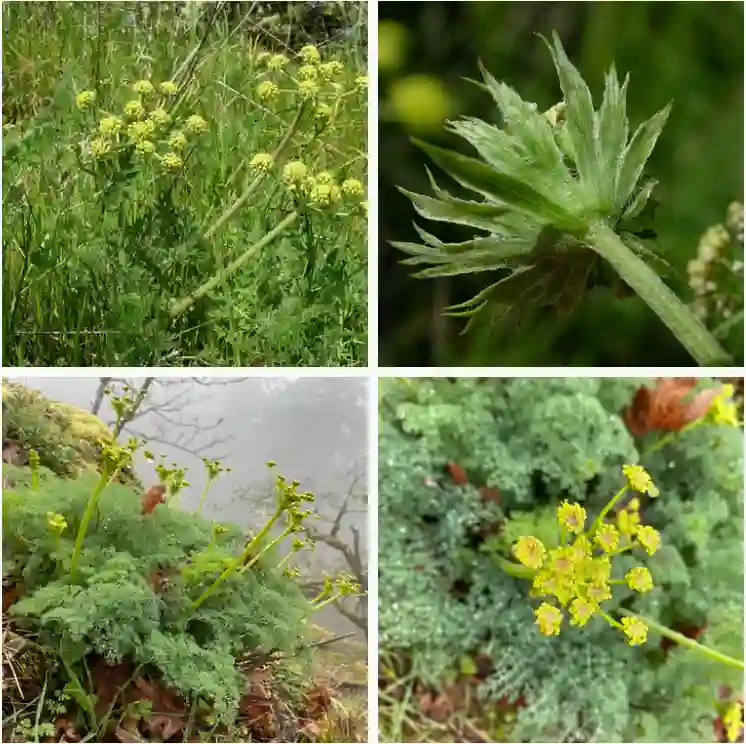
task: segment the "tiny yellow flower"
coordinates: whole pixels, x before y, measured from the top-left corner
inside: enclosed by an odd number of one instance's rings
[[[368,85],[368,76],[358,76],[355,80],[355,84],[359,87],[367,87]]]
[[[175,82],[169,81],[163,81],[159,86],[160,92],[166,95],[174,95],[178,91],[178,87]]]
[[[652,577],[649,570],[644,567],[636,567],[629,570],[625,576],[625,580],[630,588],[641,593],[649,591],[653,588],[653,584]]]
[[[627,509],[622,509],[617,515],[617,525],[619,530],[622,535],[633,536],[639,527],[640,521],[639,513],[635,511],[631,511]]]
[[[597,610],[599,606],[595,603],[581,598],[577,598],[572,601],[569,610],[572,618],[570,624],[581,627],[584,626]]]
[[[614,551],[617,547],[619,542],[620,536],[619,532],[614,525],[604,522],[599,527],[594,536],[594,541],[604,552],[608,553]]]
[[[301,80],[298,85],[298,91],[304,99],[309,99],[314,98],[318,94],[319,90],[317,83],[313,80]]]
[[[128,117],[138,119],[144,116],[145,112],[144,106],[142,104],[139,100],[132,100],[125,104],[124,111]]]
[[[598,605],[599,604],[612,598],[612,594],[608,585],[604,583],[594,583],[583,586],[581,593],[584,596],[590,601]]]
[[[301,161],[295,160],[297,161],[291,161],[286,164],[283,169],[283,176],[284,180],[290,183],[296,184],[302,181],[306,177],[308,170],[306,165]]]
[[[652,527],[648,526],[641,526],[637,528],[636,536],[639,542],[649,555],[652,555],[659,549],[661,540],[659,532]]]
[[[66,519],[62,514],[51,512],[47,512],[47,523],[49,528],[53,531],[62,533],[68,526]]]
[[[99,132],[103,135],[107,136],[114,135],[121,131],[123,123],[121,118],[115,116],[103,117],[99,124]]]
[[[151,113],[150,117],[157,125],[162,126],[166,125],[171,122],[171,117],[168,113],[165,108],[161,107],[157,107]]]
[[[637,618],[623,617],[621,621],[623,631],[628,638],[629,645],[633,646],[637,645],[641,645],[645,643],[647,639],[647,634],[648,628],[646,624]]]
[[[270,57],[267,61],[267,65],[268,69],[273,70],[278,70],[283,68],[287,63],[288,59],[285,55],[281,54],[275,54]]]
[[[267,62],[271,56],[271,52],[263,51],[257,54],[255,60],[257,65],[261,65]]]
[[[578,535],[575,539],[572,545],[568,547],[568,553],[576,564],[581,562],[590,557],[592,552],[592,547],[588,539],[585,535]]]
[[[320,71],[323,78],[328,80],[341,73],[344,69],[344,65],[338,60],[332,60],[328,62],[320,65]]]
[[[313,205],[320,207],[326,207],[330,206],[333,200],[333,188],[331,185],[322,183],[317,183],[315,187],[310,191],[309,200]]]
[[[315,178],[317,183],[324,184],[330,184],[334,183],[334,177],[332,173],[328,171],[321,171],[316,174]]]
[[[586,515],[584,508],[580,505],[576,503],[571,504],[567,501],[563,501],[557,511],[557,516],[559,524],[571,533],[578,534],[583,531]]]
[[[311,45],[307,45],[300,48],[299,55],[307,64],[311,64],[319,62],[320,58],[320,54],[316,46]]]
[[[304,65],[299,68],[298,73],[298,77],[302,80],[309,80],[316,81],[318,77],[318,69],[312,65]]]
[[[512,551],[519,562],[523,565],[531,569],[536,570],[542,566],[546,555],[546,549],[541,541],[532,536],[521,536],[513,546]]]
[[[196,114],[188,117],[185,123],[185,126],[187,130],[193,133],[200,133],[206,130],[208,125],[204,118]]]
[[[723,727],[729,742],[735,742],[739,740],[742,727],[743,709],[743,705],[739,700],[734,700],[728,706],[722,717]]]
[[[340,187],[333,183],[330,187],[330,199],[332,203],[337,202],[340,200],[342,193]]]
[[[186,147],[187,143],[187,139],[185,135],[181,132],[178,131],[171,134],[169,138],[168,143],[169,147],[173,150],[182,150]]]
[[[183,163],[182,158],[177,154],[172,152],[166,154],[160,158],[161,161],[164,166],[169,169],[178,169],[182,167]]]
[[[141,95],[148,95],[154,93],[154,87],[150,81],[145,79],[143,79],[135,82],[132,86],[133,90],[137,93]]]
[[[274,161],[271,155],[265,152],[259,152],[250,160],[250,167],[255,170],[265,172],[272,168]]]
[[[82,91],[76,95],[76,104],[78,108],[83,109],[88,107],[94,103],[96,96],[95,91]]]
[[[652,481],[651,477],[642,466],[634,465],[623,465],[622,469],[628,483],[628,487],[641,493],[646,493],[652,497],[658,497],[659,491]]]
[[[127,131],[130,138],[136,141],[147,139],[153,136],[155,129],[154,121],[149,120],[142,121],[138,121],[134,122],[128,126]]]
[[[346,179],[341,186],[343,193],[348,196],[355,197],[359,197],[363,195],[365,190],[362,183],[356,179]]]
[[[367,200],[360,202],[360,205],[363,210],[366,214],[367,216],[369,204]]]
[[[555,635],[559,635],[562,618],[562,612],[556,607],[547,603],[542,603],[535,611],[536,621],[541,633],[548,636]]]
[[[737,408],[732,399],[734,391],[733,385],[725,384],[717,395],[714,396],[708,409],[708,416],[714,424],[738,427],[739,425]]]
[[[91,140],[91,151],[94,156],[95,157],[99,158],[111,151],[111,144],[109,140],[101,137]]]
[[[627,508],[632,511],[638,511],[640,507],[640,502],[639,498],[635,497],[633,498],[632,498],[628,504]]]
[[[257,98],[261,101],[269,101],[275,99],[279,93],[279,89],[277,85],[270,81],[263,81],[257,86],[256,91]]]
[[[138,153],[142,155],[147,155],[155,153],[155,145],[151,140],[143,139],[136,142],[135,148]]]

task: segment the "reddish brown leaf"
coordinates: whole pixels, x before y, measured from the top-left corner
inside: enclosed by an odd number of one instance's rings
[[[623,413],[623,418],[628,429],[633,436],[642,436],[651,431],[677,432],[688,424],[699,419],[705,415],[714,396],[719,392],[719,388],[710,388],[693,394],[694,388],[697,382],[697,378],[664,378],[658,379],[653,389],[643,386],[636,392],[631,404]]]
[[[492,487],[486,486],[482,486],[479,490],[482,502],[487,503],[492,502],[499,505],[500,503],[500,493],[499,489]]]
[[[17,601],[22,597],[25,589],[23,582],[16,582],[3,587],[2,594],[2,604],[3,612],[5,612]]]
[[[74,742],[80,742],[81,738],[77,731],[75,726],[66,715],[61,715],[56,718],[55,725],[56,734],[55,741]]]
[[[468,477],[465,470],[459,465],[453,462],[446,463],[446,470],[456,485],[464,485],[468,483]]]
[[[149,488],[142,498],[142,514],[151,514],[155,509],[158,504],[164,503],[164,496],[166,492],[166,488],[162,483]]]

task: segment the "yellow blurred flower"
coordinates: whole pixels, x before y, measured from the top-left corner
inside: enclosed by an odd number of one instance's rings
[[[347,196],[356,197],[362,196],[365,192],[363,184],[358,179],[346,179],[342,184],[341,188],[343,193],[347,195]]]
[[[522,565],[534,570],[539,569],[542,565],[546,556],[546,550],[542,542],[533,536],[522,536],[517,540],[512,549],[512,552]]]
[[[288,60],[286,56],[282,54],[275,54],[270,57],[267,61],[267,67],[271,70],[278,70],[283,68],[287,64]]]
[[[263,81],[257,85],[256,90],[257,98],[261,101],[267,101],[275,99],[279,93],[279,89],[277,85],[270,81]]]
[[[271,155],[265,152],[261,152],[254,155],[249,164],[252,169],[265,172],[272,168],[274,161]]]
[[[307,166],[301,161],[295,160],[296,161],[291,161],[286,164],[283,169],[283,176],[284,180],[295,185],[300,182],[306,177],[308,170]]]
[[[83,109],[88,107],[94,103],[96,96],[95,91],[82,91],[76,95],[76,104],[78,108]]]
[[[193,133],[200,133],[206,130],[208,125],[204,118],[196,114],[190,116],[186,119],[185,126],[187,130]]]
[[[164,81],[159,85],[159,89],[163,94],[168,95],[174,95],[178,90],[177,84],[171,81]]]
[[[166,125],[171,122],[171,117],[168,113],[165,108],[161,107],[157,107],[151,113],[150,117],[158,126],[162,126]]]
[[[120,132],[123,126],[122,118],[114,116],[109,116],[101,119],[99,126],[99,132],[103,135],[114,135]]]
[[[631,465],[627,464],[622,466],[623,472],[627,480],[628,485],[631,489],[642,493],[646,493],[652,497],[658,497],[659,491],[652,481],[651,477],[643,467],[638,465]]]
[[[94,156],[95,157],[99,158],[111,151],[111,144],[109,140],[104,138],[99,137],[92,140],[91,143],[91,151]]]
[[[646,624],[637,618],[624,617],[621,621],[623,631],[628,638],[629,645],[634,646],[644,644],[647,639],[647,634],[648,628]]]
[[[142,79],[135,82],[132,86],[133,90],[137,93],[141,95],[148,95],[154,93],[154,87],[150,81],[146,79]]]
[[[630,588],[641,593],[649,591],[653,588],[653,584],[652,577],[649,570],[645,567],[636,567],[629,570],[625,576],[625,580]]]
[[[169,169],[177,169],[181,168],[183,164],[183,159],[177,154],[172,152],[164,155],[160,159],[164,166]]]
[[[562,614],[560,610],[552,605],[547,603],[543,603],[535,610],[536,622],[542,634],[549,636],[554,635],[559,635],[562,618]]]
[[[637,530],[636,537],[640,543],[649,555],[654,554],[660,546],[661,539],[660,537],[660,533],[652,527],[648,526],[640,526]]]
[[[310,64],[317,63],[320,59],[320,54],[316,46],[311,45],[307,45],[300,48],[299,55],[306,63]]]
[[[298,91],[304,99],[310,99],[314,97],[318,94],[319,90],[317,83],[313,80],[301,80],[298,85]]]
[[[559,524],[571,533],[578,534],[583,531],[586,515],[584,508],[580,504],[574,503],[572,504],[564,500],[558,508],[557,515]]]
[[[440,80],[432,76],[415,74],[403,77],[393,81],[389,89],[389,103],[396,118],[404,125],[412,129],[426,131],[440,129],[444,121],[450,114],[452,107],[452,100],[446,88]]]
[[[129,117],[138,119],[145,115],[145,108],[139,100],[131,100],[125,104],[124,109],[125,114]]]
[[[406,56],[408,41],[408,33],[404,26],[394,21],[384,20],[378,23],[378,69],[393,71],[403,66]]]
[[[142,139],[136,143],[135,148],[138,153],[142,155],[149,155],[155,153],[155,144],[151,141],[146,139]]]
[[[169,147],[173,150],[181,150],[185,148],[187,144],[187,138],[181,131],[177,131],[172,133],[168,140]]]
[[[317,80],[319,75],[318,70],[315,66],[311,65],[305,65],[300,67],[298,71],[298,75],[299,79],[304,80]]]

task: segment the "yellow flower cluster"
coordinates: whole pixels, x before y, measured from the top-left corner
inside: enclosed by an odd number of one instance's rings
[[[634,498],[616,516],[616,525],[602,519],[585,530],[586,512],[581,505],[565,501],[557,509],[557,520],[563,535],[563,545],[549,550],[535,536],[523,536],[513,545],[513,554],[522,565],[533,571],[531,596],[550,598],[535,609],[536,624],[544,635],[558,635],[564,617],[562,609],[567,608],[573,625],[582,627],[595,615],[600,615],[614,627],[623,630],[630,645],[643,644],[647,636],[647,625],[636,617],[625,617],[619,623],[602,610],[601,603],[612,598],[611,585],[623,583],[636,592],[645,593],[653,588],[652,576],[646,567],[631,568],[622,580],[611,579],[613,557],[636,546],[643,547],[651,556],[660,546],[660,535],[653,527],[640,525],[639,499]],[[628,482],[615,500],[629,488],[651,495],[658,495],[658,491],[643,468],[639,466],[625,465],[623,470]],[[571,543],[567,544],[567,534],[576,536]]]
[[[182,168],[185,158],[179,153],[187,147],[188,141],[183,131],[171,128],[173,117],[158,98],[157,92],[164,96],[172,96],[178,92],[178,86],[173,81],[165,81],[156,87],[150,80],[141,79],[131,85],[131,89],[138,96],[125,102],[120,116],[108,113],[100,118],[96,130],[96,135],[90,140],[90,150],[95,159],[103,158],[119,146],[133,146],[139,156],[154,156],[168,171]],[[192,135],[199,135],[209,127],[203,116],[194,114],[187,117],[182,127]],[[96,99],[92,91],[84,91],[76,96],[77,105],[82,108],[90,107]]]
[[[733,426],[737,427],[741,425],[738,419],[738,411],[736,405],[732,399],[734,392],[734,387],[730,384],[724,384],[721,389],[713,398],[710,403],[707,414],[707,418],[710,422],[718,425]]]
[[[736,742],[739,738],[743,725],[743,703],[735,699],[727,708],[722,717],[723,726],[729,742]]]
[[[255,59],[257,66],[265,68],[264,77],[256,86],[255,93],[257,100],[263,103],[271,103],[282,93],[277,81],[269,78],[273,77],[273,73],[280,73],[284,79],[294,84],[296,88],[287,92],[298,95],[305,100],[313,100],[325,93],[324,84],[329,83],[334,98],[341,96],[344,91],[344,85],[334,80],[344,72],[345,66],[343,62],[333,59],[323,62],[318,48],[312,45],[303,46],[296,58],[302,63],[295,72],[288,68],[289,60],[285,55],[260,52]],[[317,118],[324,120],[331,117],[332,108],[321,109],[322,103],[317,108]],[[355,88],[363,88],[367,86],[367,76],[359,76],[355,81]],[[326,93],[331,93],[327,88]]]

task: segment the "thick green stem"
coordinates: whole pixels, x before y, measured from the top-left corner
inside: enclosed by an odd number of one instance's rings
[[[607,226],[599,223],[591,226],[587,232],[586,239],[599,254],[612,265],[619,275],[656,314],[701,366],[727,365],[732,361],[727,353],[686,305],[669,289],[655,272],[647,264],[625,245],[616,233]]]
[[[267,535],[273,525],[284,511],[278,507],[271,517],[257,535],[247,543],[242,552],[198,598],[192,602],[193,609],[197,609],[224,581],[242,565],[255,546]],[[248,565],[252,565],[256,559],[255,559]]]
[[[250,247],[238,258],[202,285],[190,295],[175,303],[170,312],[171,318],[176,318],[194,304],[199,299],[226,281],[242,267],[251,257],[270,243],[298,219],[298,212],[294,211],[261,239]]]
[[[651,629],[663,636],[683,646],[696,651],[708,657],[713,660],[744,671],[744,662],[724,654],[701,644],[654,621],[627,610],[621,608],[620,613],[629,617],[636,618],[644,623]]]
[[[71,561],[70,573],[71,579],[74,579],[78,560],[87,531],[88,527],[97,507],[100,496],[104,489],[113,479],[118,471],[118,468],[111,476],[107,476],[106,473],[102,473],[99,481],[89,499],[77,534]]]

